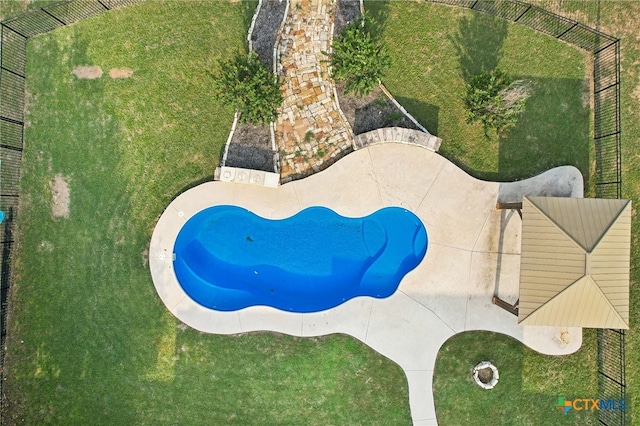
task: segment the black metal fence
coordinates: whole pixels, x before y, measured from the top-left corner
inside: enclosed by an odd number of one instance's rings
[[[27,53],[26,46],[28,38],[95,15],[104,11],[135,2],[139,0],[71,0],[59,2],[7,20],[0,22],[0,211],[5,212],[5,217],[0,227],[0,393],[4,375],[3,363],[6,341],[6,322],[8,295],[11,284],[11,268],[14,251],[14,232],[18,208],[19,184],[22,161],[25,97],[25,80]]]
[[[429,0],[433,2],[459,6],[489,14],[521,24],[574,45],[591,53],[593,58],[594,143],[596,154],[596,174],[595,179],[597,196],[604,198],[621,198],[621,159],[620,92],[620,43],[618,39],[578,22],[559,15],[534,5],[515,0]]]
[[[53,4],[7,20],[0,23],[0,208],[7,214],[0,233],[0,272],[1,296],[0,358],[4,355],[6,328],[5,321],[7,296],[11,281],[11,267],[14,227],[18,204],[18,185],[20,176],[23,142],[25,94],[26,44],[28,38],[89,17],[113,8],[137,2],[139,0],[70,0]],[[572,44],[593,54],[594,143],[596,154],[596,189],[598,197],[621,198],[621,152],[620,99],[620,43],[618,39],[582,24],[531,4],[515,0],[430,0],[434,2],[464,7],[519,23]],[[600,371],[599,378],[604,395],[624,399],[626,387],[624,363],[624,332],[616,330],[600,330],[598,334]],[[624,411],[601,411],[600,420],[603,424],[625,424]],[[3,378],[0,369],[0,387]]]
[[[464,7],[519,23],[574,45],[593,54],[594,145],[596,160],[595,182],[597,196],[603,198],[622,198],[621,141],[620,96],[620,40],[580,23],[534,5],[514,0],[429,0],[433,2]],[[599,390],[602,397],[618,402],[625,399],[626,393],[625,366],[625,330],[598,330],[598,346]],[[599,420],[602,425],[624,425],[626,421],[626,410],[599,410]]]
[[[598,355],[599,373],[598,377],[600,397],[608,401],[608,409],[599,411],[599,419],[601,424],[608,425],[624,425],[626,418],[626,410],[631,408],[624,405],[626,395],[625,360],[625,334],[624,330],[603,329],[598,329]],[[613,404],[609,403],[613,400]]]

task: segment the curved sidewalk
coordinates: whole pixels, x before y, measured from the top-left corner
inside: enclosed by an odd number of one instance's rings
[[[345,157],[324,171],[304,179],[273,188],[219,181],[202,184],[178,196],[166,209],[155,228],[150,245],[149,263],[154,284],[163,302],[175,316],[191,327],[207,333],[230,334],[262,330],[281,332],[297,336],[314,336],[346,332],[400,365],[408,378],[411,413],[414,424],[437,424],[432,391],[432,380],[436,357],[440,346],[454,334],[469,330],[488,330],[510,335],[538,352],[555,355],[568,354],[580,349],[583,331],[579,328],[518,327],[516,317],[492,304],[491,299],[494,294],[513,304],[518,297],[521,218],[513,211],[495,210],[500,184],[474,179],[438,154],[417,146],[388,143],[363,148]],[[405,207],[419,216],[427,228],[429,244],[425,260],[403,279],[397,292],[385,299],[359,297],[330,310],[307,314],[289,313],[266,307],[253,307],[234,312],[218,312],[201,307],[183,292],[173,273],[172,254],[175,237],[186,220],[202,209],[217,204],[229,204],[244,207],[261,216],[274,219],[288,217],[309,206],[327,206],[343,216],[364,216],[383,207],[392,205]],[[566,344],[556,344],[561,333]]]

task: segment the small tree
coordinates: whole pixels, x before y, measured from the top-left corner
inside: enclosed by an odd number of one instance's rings
[[[229,60],[220,62],[218,71],[215,76],[216,80],[215,86],[217,94],[225,104],[241,112],[240,120],[245,123],[250,122],[263,124],[274,121],[277,116],[277,110],[283,102],[283,98],[277,77],[267,70],[266,66],[254,52],[247,56],[239,51]]]
[[[511,76],[498,69],[489,72],[485,71],[475,76],[467,83],[464,101],[467,109],[467,122],[480,121],[483,125],[486,135],[490,129],[495,129],[498,134],[502,134],[515,126],[520,116],[524,112],[527,100],[531,94],[531,84],[523,80],[512,81]]]
[[[341,32],[340,36],[335,39],[332,44],[332,52],[329,56],[332,69],[331,75],[334,79],[345,82],[345,94],[354,93],[358,96],[366,96],[378,85],[384,72],[391,64],[391,58],[379,37],[379,31],[376,23],[369,15],[365,14],[346,26]]]

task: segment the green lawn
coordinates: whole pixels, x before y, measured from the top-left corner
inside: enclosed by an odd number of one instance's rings
[[[29,94],[19,230],[6,368],[6,419],[8,423],[41,424],[252,424],[297,423],[301,418],[317,424],[406,424],[410,421],[406,378],[399,367],[355,340],[337,335],[319,339],[300,339],[268,333],[229,337],[205,335],[184,327],[162,306],[151,281],[145,254],[156,219],[171,200],[184,189],[212,176],[234,115],[212,97],[210,71],[218,58],[242,46],[255,3],[155,1],[115,11],[30,40],[27,90]],[[70,191],[69,218],[52,218],[52,181],[57,174],[68,181]],[[105,73],[99,80],[78,80],[71,72],[77,65],[99,65]],[[107,75],[111,68],[133,69],[131,78],[114,80]]]
[[[182,326],[162,305],[151,282],[145,255],[155,221],[169,201],[186,188],[210,178],[231,125],[232,113],[212,97],[210,71],[217,59],[242,46],[255,3],[155,1],[114,11],[29,41],[28,108],[15,280],[7,355],[5,419],[10,423],[41,424],[267,424],[282,423],[347,424],[408,424],[410,420],[406,379],[399,367],[352,338],[336,335],[318,339],[300,339],[266,332],[232,337],[205,335]],[[384,18],[385,35],[395,63],[383,81],[391,91],[427,128],[444,139],[440,152],[478,178],[507,180],[527,177],[559,164],[575,164],[588,179],[592,167],[590,111],[585,106],[586,78],[591,72],[582,52],[523,27],[442,5],[371,1],[365,7]],[[565,418],[553,408],[558,397],[597,397],[595,333],[587,330],[583,349],[574,356],[557,358],[538,355],[508,337],[486,333],[465,333],[448,340],[438,358],[434,382],[439,422],[446,424],[478,423],[477,413],[488,413],[488,424],[526,424],[545,419],[585,424],[596,420],[587,413]],[[481,126],[465,124],[460,94],[464,83],[463,74],[491,64],[535,83],[535,93],[519,126],[505,137],[485,138]],[[637,31],[632,29],[640,16],[639,2],[610,3],[600,16],[604,30],[623,38],[623,100],[625,196],[638,200],[640,170],[636,153],[640,128]],[[496,391],[482,392],[471,383],[470,370],[482,357],[496,361],[503,377]],[[51,182],[57,174],[67,179],[70,189],[69,218],[51,218]],[[631,330],[627,355],[629,389],[640,382],[637,334]],[[70,71],[77,65],[99,65],[106,74],[99,80],[77,80]],[[634,218],[633,281],[637,280],[639,222]],[[127,67],[134,71],[129,79],[111,80],[108,70]],[[632,307],[639,308],[640,296],[632,286]],[[637,393],[628,396],[637,407]]]
[[[531,350],[512,338],[501,334],[486,332],[466,332],[452,337],[441,347],[437,361],[433,386],[439,425],[589,425],[598,423],[596,412],[573,412],[565,416],[555,408],[559,395],[568,398],[597,398],[597,378],[592,370],[598,353],[593,346],[583,347],[577,354],[561,357],[543,356]],[[499,369],[500,379],[497,386],[491,391],[483,390],[473,382],[471,371],[474,366],[485,360],[491,360]],[[594,331],[587,331],[587,343],[594,341]]]
[[[365,6],[384,23],[384,37],[392,55],[393,64],[383,81],[392,94],[431,132],[444,140],[439,152],[476,177],[491,180],[512,180],[526,178],[555,166],[570,164],[579,168],[588,180],[590,173],[590,112],[588,104],[589,86],[584,77],[592,71],[584,64],[588,56],[581,51],[523,26],[461,8],[429,3],[376,1],[366,2]],[[525,79],[533,82],[533,95],[528,101],[528,107],[516,128],[504,137],[486,137],[479,123],[467,124],[462,95],[464,91],[465,75],[475,75],[483,69],[491,69],[496,66],[519,79]]]

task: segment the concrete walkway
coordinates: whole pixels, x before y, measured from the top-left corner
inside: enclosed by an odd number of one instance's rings
[[[389,143],[363,148],[347,156],[321,173],[274,188],[228,182],[211,182],[200,185],[178,196],[167,208],[159,220],[151,240],[149,262],[154,284],[163,302],[175,316],[191,327],[207,333],[228,334],[267,330],[299,336],[314,336],[346,332],[402,366],[408,379],[411,415],[415,425],[437,424],[432,389],[433,371],[438,350],[445,341],[457,333],[469,330],[486,330],[508,334],[540,353],[557,355],[573,353],[582,346],[581,328],[518,327],[516,317],[490,303],[494,294],[513,304],[518,297],[520,238],[521,222],[517,212],[495,210],[500,184],[476,180],[439,155],[421,147],[403,144]],[[202,209],[217,204],[230,204],[244,207],[261,216],[275,219],[288,217],[307,207],[317,205],[326,206],[345,216],[365,216],[385,206],[402,206],[417,214],[425,224],[429,237],[428,253],[420,265],[404,278],[397,292],[387,299],[355,298],[331,310],[308,314],[289,313],[266,307],[253,307],[234,312],[218,312],[201,307],[185,294],[176,280],[172,267],[173,243],[182,225],[193,215]]]
[[[346,152],[352,149],[353,140],[349,126],[335,102],[333,81],[329,77],[327,57],[323,52],[329,51],[332,37],[333,14],[331,0],[292,0],[278,46],[278,56],[280,60],[280,70],[284,83],[281,89],[284,99],[275,126],[275,134],[280,154],[281,178],[283,182],[310,174],[322,169]]]

